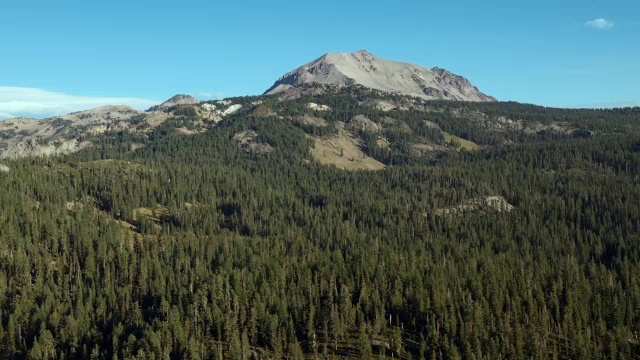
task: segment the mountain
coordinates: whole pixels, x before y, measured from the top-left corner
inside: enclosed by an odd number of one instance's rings
[[[301,86],[311,84],[326,84],[341,87],[353,85],[359,85],[372,89],[390,93],[419,97],[425,99],[439,99],[480,102],[489,102],[497,100],[481,92],[465,78],[438,67],[430,69],[418,65],[388,60],[378,57],[364,50],[351,53],[329,53],[282,76],[265,94],[277,94]]]
[[[193,105],[197,104],[201,102],[200,100],[192,96],[183,94],[179,94],[172,97],[166,101],[159,105],[151,107],[148,111],[167,111],[174,107],[181,105]]]
[[[76,126],[96,124],[111,123],[120,120],[127,120],[137,115],[143,114],[142,112],[128,106],[120,105],[108,105],[92,109],[72,113],[58,117],[63,120],[71,122]]]
[[[121,105],[109,105],[59,116],[42,119],[16,118],[0,121],[0,158],[19,158],[29,156],[47,156],[73,153],[101,142],[112,133],[125,132],[143,139],[156,136],[154,132],[165,134],[191,134],[205,131],[222,119],[239,110],[243,106],[227,101],[221,101],[201,104],[200,100],[188,95],[176,95],[163,103],[152,107],[145,112]],[[140,144],[132,144],[133,149]]]
[[[17,158],[27,156],[41,156],[58,155],[75,152],[90,145],[90,142],[78,140],[81,135],[98,134],[111,130],[115,130],[130,122],[133,118],[145,114],[127,106],[111,106],[111,105],[40,120],[25,118],[18,118],[10,119],[0,122],[0,158]]]

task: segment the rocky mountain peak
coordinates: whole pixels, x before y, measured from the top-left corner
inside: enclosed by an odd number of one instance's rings
[[[192,96],[184,94],[179,94],[172,97],[166,101],[159,105],[151,107],[148,111],[167,111],[172,108],[179,105],[192,105],[197,104],[201,102],[200,100]]]
[[[164,103],[171,102],[194,102],[198,102],[200,101],[196,98],[192,96],[184,94],[177,94],[169,99]]]
[[[430,69],[414,64],[387,60],[376,56],[365,50],[361,50],[351,53],[328,53],[284,75],[271,86],[264,94],[277,94],[290,89],[310,84],[329,85],[341,87],[353,85],[361,85],[365,87],[390,93],[414,96],[426,99],[440,99],[466,101],[496,101],[495,98],[483,94],[465,78],[438,67]]]

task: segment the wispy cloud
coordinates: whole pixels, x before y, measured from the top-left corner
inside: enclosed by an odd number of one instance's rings
[[[128,97],[111,97],[81,96],[35,88],[11,87],[4,87],[0,86],[0,119],[4,119],[17,116],[34,117],[43,117],[66,114],[71,112],[84,110],[106,105],[127,105],[137,109],[145,109],[162,101],[142,98]]]
[[[597,18],[599,19],[595,19],[585,22],[585,26],[593,29],[602,30],[608,30],[612,29],[615,25],[615,22],[607,20],[603,18]]]
[[[222,99],[224,96],[224,94],[220,92],[201,92],[197,94],[199,98],[200,98],[204,100],[209,100]]]

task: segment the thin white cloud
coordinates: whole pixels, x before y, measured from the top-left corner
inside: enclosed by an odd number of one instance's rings
[[[127,105],[137,109],[143,110],[161,102],[156,100],[140,98],[126,97],[110,97],[80,96],[46,90],[35,88],[11,87],[4,87],[0,86],[0,119],[4,119],[16,116],[33,117],[45,117],[66,114],[71,112],[85,110],[106,105]]]
[[[220,92],[201,92],[197,94],[201,99],[210,100],[222,99],[224,96],[224,94]]]
[[[600,18],[592,20],[586,22],[585,25],[587,27],[599,30],[607,30],[611,29],[615,26],[615,22],[607,20],[603,18]]]

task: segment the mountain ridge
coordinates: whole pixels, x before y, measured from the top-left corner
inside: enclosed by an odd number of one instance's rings
[[[468,79],[444,69],[437,67],[431,69],[411,63],[388,60],[376,56],[364,49],[351,53],[330,52],[281,76],[264,94],[269,95],[275,95],[300,86],[311,84],[334,85],[340,87],[356,85],[393,94],[408,95],[430,100],[439,99],[464,101],[493,102],[498,100],[481,92]]]
[[[182,94],[177,94],[161,104],[153,106],[147,110],[148,112],[155,111],[167,111],[173,107],[180,105],[193,105],[197,104],[201,102],[200,100],[190,95]]]
[[[158,105],[152,107],[146,111],[141,111],[126,105],[105,105],[90,109],[39,119],[23,117],[12,118],[0,121],[0,158],[18,158],[28,156],[52,156],[73,153],[90,146],[106,133],[118,131],[146,137],[156,129],[168,122],[172,123],[176,134],[191,134],[204,131],[224,117],[232,114],[240,109],[241,105],[222,102],[216,106],[211,104],[200,105],[201,101],[189,95],[179,94]],[[188,125],[192,130],[186,129]]]

